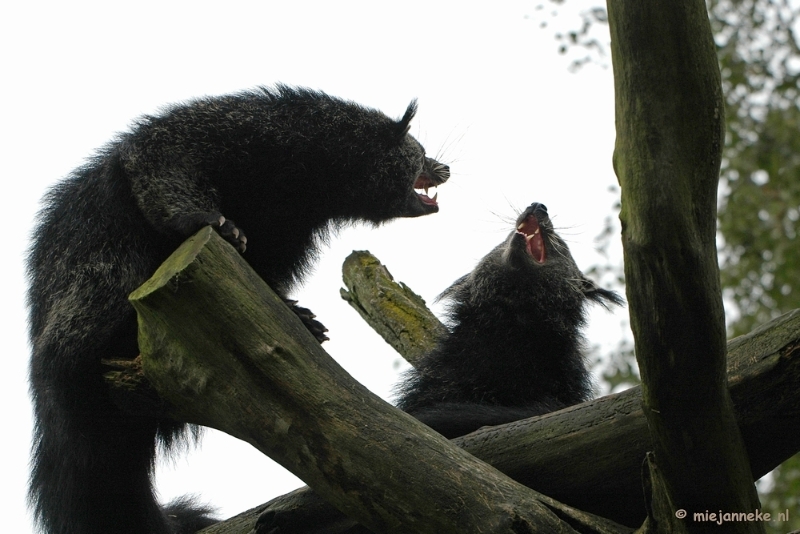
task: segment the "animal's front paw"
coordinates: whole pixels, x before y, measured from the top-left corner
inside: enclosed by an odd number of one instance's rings
[[[284,299],[284,301],[301,320],[306,327],[315,337],[321,344],[329,339],[325,334],[328,330],[324,325],[315,319],[316,317],[309,309],[297,306],[297,301],[288,299]]]
[[[210,225],[217,230],[218,234],[231,244],[241,253],[245,252],[246,248],[247,239],[242,230],[236,226],[232,220],[228,219],[218,213],[216,219],[209,221]]]
[[[225,218],[220,212],[210,212],[206,213],[196,213],[180,215],[173,217],[170,222],[170,226],[181,235],[188,236],[193,234],[205,226],[210,226],[214,228],[220,236],[230,243],[241,253],[245,251],[247,240],[242,230],[237,227],[234,222]]]
[[[222,215],[218,213],[206,214],[203,226],[208,225],[212,226],[217,232],[222,237],[241,253],[245,252],[246,248],[247,239],[242,230],[238,228],[232,220],[226,218]]]

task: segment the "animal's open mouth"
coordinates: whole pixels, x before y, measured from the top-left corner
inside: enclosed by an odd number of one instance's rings
[[[517,227],[516,232],[524,237],[526,241],[526,249],[529,255],[539,264],[543,264],[546,259],[546,250],[543,235],[538,220],[535,215],[531,214],[526,217]]]
[[[427,174],[423,173],[417,177],[413,185],[414,190],[423,190],[425,192],[415,191],[420,201],[424,204],[428,206],[438,207],[437,199],[438,197],[438,191],[432,198],[428,196],[428,190],[432,187],[437,187],[438,183],[428,176]]]
[[[438,211],[438,205],[437,200],[438,196],[438,192],[431,198],[428,193],[429,188],[434,187],[434,188],[448,180],[450,176],[450,170],[448,166],[430,158],[425,157],[423,162],[423,166],[420,173],[414,182],[413,187],[418,198],[425,212],[430,213]]]

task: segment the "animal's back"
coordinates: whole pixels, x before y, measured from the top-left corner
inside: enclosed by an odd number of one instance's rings
[[[393,218],[424,215],[439,210],[435,201],[413,189],[438,185],[450,176],[447,167],[425,157],[424,149],[406,133],[416,107],[410,105],[403,119],[395,121],[378,112],[313,91],[281,87],[195,101],[167,108],[161,114],[140,119],[131,131],[120,136],[46,195],[28,256],[31,356],[30,381],[36,419],[29,496],[38,524],[50,533],[171,533],[212,523],[205,508],[183,502],[163,511],[154,497],[151,479],[157,441],[167,446],[187,433],[184,424],[127,414],[116,407],[103,380],[102,359],[131,359],[138,355],[135,314],[126,297],[144,282],[180,242],[208,223],[240,250],[259,275],[283,296],[315,256],[314,245],[330,226],[360,220],[377,223]],[[306,309],[293,307],[317,337],[324,338],[324,329]]]

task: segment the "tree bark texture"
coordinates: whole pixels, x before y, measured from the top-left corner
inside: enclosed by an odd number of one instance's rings
[[[616,124],[615,169],[622,188],[621,218],[627,293],[642,383],[643,405],[653,439],[654,459],[659,468],[653,484],[663,484],[670,510],[685,509],[688,513],[705,511],[752,512],[760,507],[726,384],[725,361],[725,328],[716,251],[716,200],[724,123],[723,102],[716,54],[704,1],[644,2],[608,0],[615,84]],[[660,517],[661,531],[704,531],[708,524],[677,520],[673,513]],[[763,526],[753,521],[729,524],[730,532],[763,532]]]
[[[248,442],[305,481],[324,498],[374,532],[572,532],[562,506],[557,513],[534,492],[457,447],[415,419],[389,405],[355,381],[328,356],[301,323],[232,248],[208,227],[183,244],[130,299],[139,315],[139,340],[144,374],[181,420],[215,428]],[[575,518],[588,515],[574,510]]]
[[[640,526],[646,516],[641,480],[644,457],[653,446],[641,405],[641,391],[638,387],[547,415],[496,427],[488,427],[452,441],[516,480],[564,503],[631,527]],[[752,472],[759,478],[800,450],[800,310],[795,310],[744,336],[728,342],[728,381],[739,425],[748,451]],[[296,526],[295,533],[314,534],[344,532],[354,524],[307,488],[275,499],[239,517],[252,525],[261,512],[268,510],[285,515],[284,520]]]
[[[423,299],[402,283],[395,282],[388,270],[378,259],[367,251],[355,251],[346,258],[343,267],[343,279],[347,288],[340,291],[342,298],[350,304],[373,329],[391,346],[412,365],[422,356],[434,348],[438,338],[447,330],[427,307]]]

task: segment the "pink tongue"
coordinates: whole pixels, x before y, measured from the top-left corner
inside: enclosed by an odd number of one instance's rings
[[[527,241],[527,247],[529,252],[535,261],[539,263],[544,263],[546,255],[541,231]]]
[[[418,193],[417,194],[419,198],[424,204],[433,205],[438,205],[436,201],[424,194]]]
[[[525,238],[528,252],[535,261],[541,264],[545,262],[546,256],[546,251],[539,223],[535,215],[529,215],[518,227],[518,232],[522,234]]]
[[[429,178],[424,174],[418,176],[413,185],[413,189],[424,189],[427,187],[432,187],[436,184]],[[422,193],[417,193],[418,196],[421,202],[428,205],[437,206],[437,202],[433,199]]]

